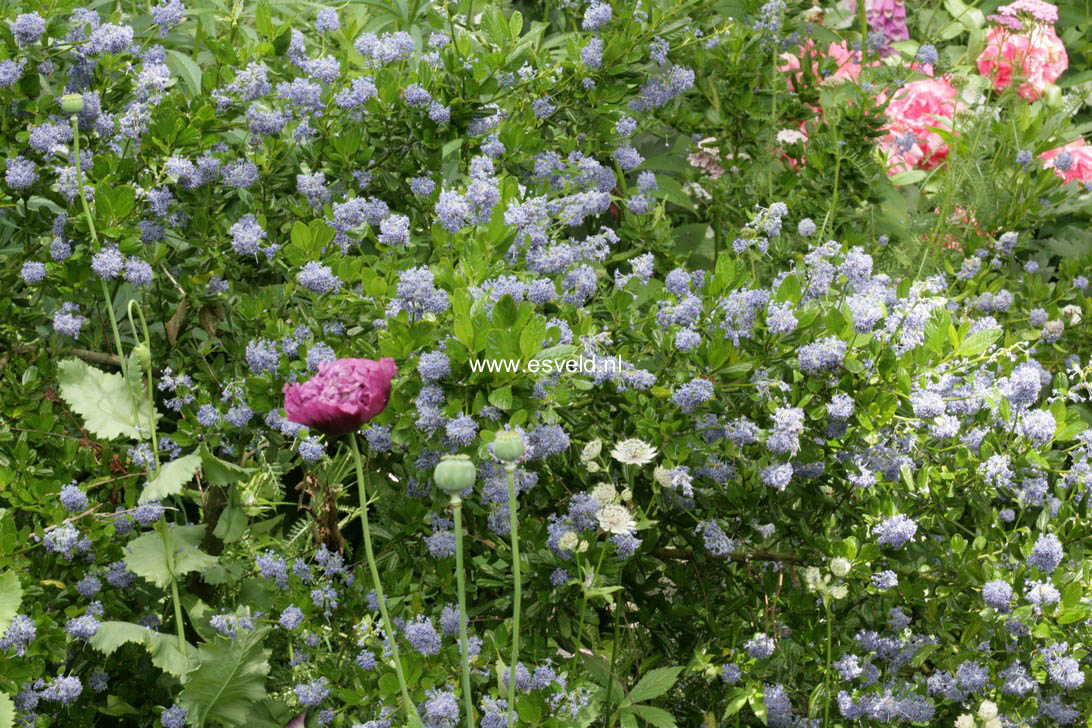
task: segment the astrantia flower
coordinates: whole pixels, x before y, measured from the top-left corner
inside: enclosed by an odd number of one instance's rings
[[[600,508],[596,514],[601,529],[607,533],[616,534],[629,534],[636,530],[636,522],[625,507],[615,504],[609,504]]]
[[[640,439],[633,438],[618,442],[611,452],[612,457],[621,463],[636,465],[643,465],[651,462],[657,453],[657,449]]]
[[[397,372],[393,358],[375,360],[346,358],[320,364],[315,376],[303,383],[286,383],[283,389],[287,419],[331,436],[336,436],[354,431],[385,409],[390,394],[391,382]]]

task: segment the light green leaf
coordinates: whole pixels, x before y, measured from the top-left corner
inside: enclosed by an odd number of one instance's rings
[[[5,693],[0,692],[0,728],[13,728],[15,724],[15,708],[12,699]]]
[[[58,383],[61,396],[72,409],[83,418],[86,429],[97,436],[106,439],[112,439],[123,436],[136,440],[143,439],[142,431],[150,431],[147,402],[134,401],[122,374],[108,373],[93,367],[78,359],[68,358],[58,364]]]
[[[672,714],[667,711],[657,707],[642,705],[634,705],[629,707],[630,710],[643,720],[656,728],[676,728],[677,724]]]
[[[916,170],[907,170],[894,175],[890,179],[891,183],[896,186],[904,186],[917,183],[926,178],[927,174],[924,170],[914,169]]]
[[[998,328],[991,328],[978,331],[966,337],[960,345],[958,354],[963,357],[971,357],[979,355],[989,349],[997,339],[1001,336],[1002,330]]]
[[[176,50],[171,49],[166,51],[166,64],[171,71],[179,76],[188,88],[192,97],[199,98],[202,90],[202,72],[200,68],[191,58]]]
[[[270,668],[268,661],[270,650],[262,650],[262,643],[268,629],[264,628],[253,631],[243,631],[235,641],[220,636],[201,647],[197,656],[197,667],[186,675],[186,685],[177,701],[187,712],[189,718],[198,728],[210,722],[230,726],[247,725],[251,710],[266,699],[265,680]]]
[[[204,479],[211,484],[224,486],[250,477],[254,473],[254,468],[245,468],[218,458],[210,451],[206,445],[202,444],[200,448],[201,466]]]
[[[156,632],[141,625],[118,621],[108,621],[100,624],[99,629],[91,639],[90,644],[105,655],[109,656],[122,645],[128,643],[139,643],[143,645],[151,657],[153,664],[168,673],[177,677],[181,677],[192,668],[190,661],[179,649],[176,635]],[[192,652],[194,648],[187,643],[187,651]]]
[[[635,703],[653,699],[667,692],[675,683],[684,668],[680,666],[655,669],[645,674],[629,694],[628,701]]]
[[[167,587],[173,579],[193,571],[197,571],[217,563],[217,558],[197,549],[205,530],[204,525],[186,526],[172,526],[168,527],[166,540],[169,550],[165,548],[164,540],[159,531],[150,531],[130,542],[124,561],[133,572],[161,588]]]
[[[0,575],[0,635],[5,634],[14,618],[19,611],[23,594],[19,578],[15,572],[8,571]]]
[[[170,462],[161,468],[156,477],[147,484],[140,496],[139,503],[145,503],[155,500],[161,500],[167,497],[181,492],[182,486],[190,480],[202,462],[201,454],[197,453],[192,453]]]

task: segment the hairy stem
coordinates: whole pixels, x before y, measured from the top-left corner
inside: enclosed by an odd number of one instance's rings
[[[349,441],[355,464],[357,476],[360,507],[366,557],[377,596],[384,628],[388,638],[401,691],[407,720],[412,727],[422,724],[416,707],[410,697],[397,644],[397,636],[387,608],[371,541],[366,488],[363,467],[355,432],[349,434]]]
[[[456,572],[458,596],[459,624],[459,630],[462,670],[463,693],[466,715],[466,721],[468,728],[474,728],[475,724],[474,718],[472,693],[470,675],[470,661],[467,632],[467,624],[468,616],[466,604],[466,595],[464,565],[462,515],[462,501],[456,493],[450,497],[454,516],[454,525],[456,537]]]
[[[516,668],[518,660],[520,631],[521,589],[521,571],[518,532],[517,505],[514,474],[515,468],[515,463],[505,463],[508,481],[509,519],[510,523],[514,588],[513,599],[513,628],[511,658],[509,666],[508,705],[507,706],[507,725],[513,726],[515,691]]]

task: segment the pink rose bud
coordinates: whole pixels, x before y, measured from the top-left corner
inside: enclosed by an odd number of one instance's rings
[[[384,358],[377,361],[365,359],[346,358],[320,364],[316,374],[304,383],[286,383],[283,389],[287,419],[330,436],[335,436],[353,432],[384,410],[389,398],[392,380],[398,371],[392,358]]]

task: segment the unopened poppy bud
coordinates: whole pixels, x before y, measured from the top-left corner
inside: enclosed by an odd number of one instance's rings
[[[132,350],[132,354],[141,365],[141,366],[146,368],[150,366],[151,362],[151,353],[147,345],[140,343]]]
[[[496,457],[502,461],[513,462],[521,458],[524,453],[524,442],[521,434],[514,431],[500,431],[497,434],[493,444],[493,450]]]
[[[476,467],[466,454],[444,456],[434,469],[434,480],[437,486],[449,495],[458,494],[473,486],[476,479]]]
[[[66,94],[61,97],[61,109],[67,114],[76,114],[82,112],[84,108],[83,96],[79,94]]]

